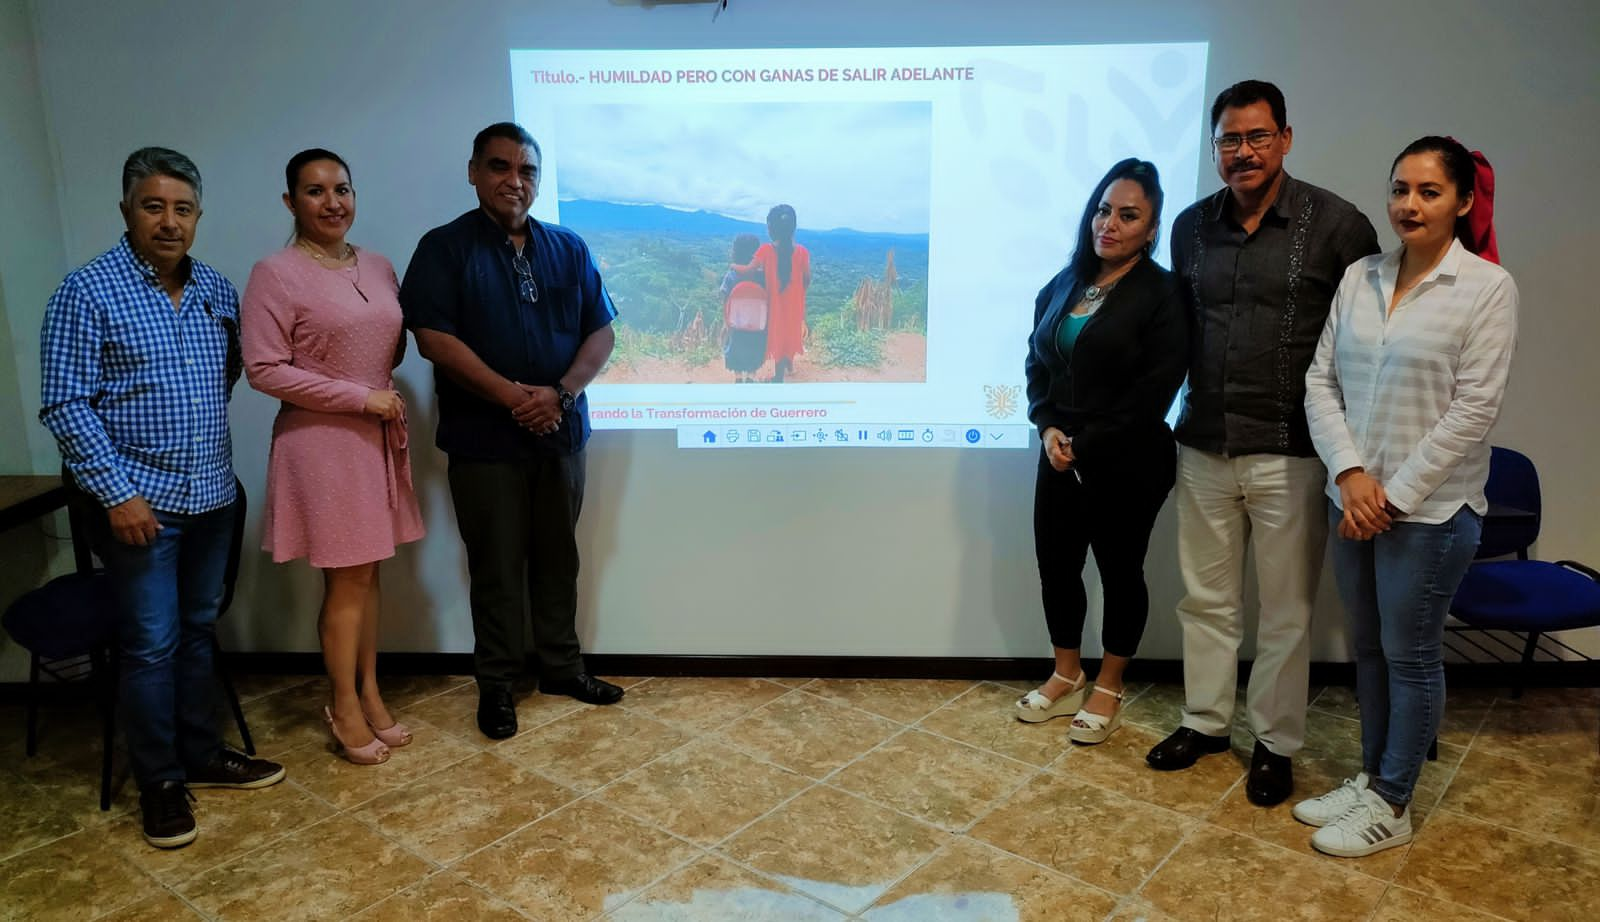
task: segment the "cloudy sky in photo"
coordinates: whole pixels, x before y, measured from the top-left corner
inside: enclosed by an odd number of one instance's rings
[[[821,230],[842,227],[871,232],[928,233],[929,220],[931,135],[931,102],[918,102],[564,106],[559,109],[557,194],[560,199],[587,199],[708,211],[761,223],[772,206],[783,202],[795,207],[801,228]]]

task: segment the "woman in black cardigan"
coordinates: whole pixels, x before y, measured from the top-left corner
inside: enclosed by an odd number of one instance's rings
[[[1123,673],[1141,639],[1149,605],[1142,564],[1156,516],[1175,480],[1176,449],[1166,417],[1187,368],[1187,327],[1174,276],[1150,260],[1159,229],[1163,195],[1155,166],[1132,158],[1117,163],[1097,185],[1081,219],[1076,248],[1068,265],[1038,294],[1026,368],[1030,420],[1039,428],[1042,446],[1035,493],[1034,530],[1044,607],[1056,661],[1052,678],[1017,702],[1017,717],[1031,723],[1074,714],[1069,738],[1080,743],[1101,743],[1120,725]],[[1080,662],[1081,636],[1088,604],[1082,574],[1088,549],[1093,548],[1104,597],[1103,662],[1091,692]]]

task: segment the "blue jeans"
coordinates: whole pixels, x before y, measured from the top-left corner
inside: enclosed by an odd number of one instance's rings
[[[161,781],[184,780],[187,772],[207,766],[220,750],[213,650],[214,627],[222,598],[235,511],[231,505],[194,516],[155,511],[162,528],[148,547],[129,546],[103,533],[98,547],[114,585],[119,604],[118,639],[120,650],[119,697],[132,774],[141,788]]]
[[[1434,525],[1397,521],[1391,529],[1366,542],[1339,538],[1334,530],[1343,514],[1330,502],[1334,571],[1356,655],[1356,680],[1361,719],[1363,766],[1377,794],[1396,805],[1409,804],[1429,746],[1436,738],[1446,699],[1442,656],[1443,626],[1449,605],[1477,549],[1481,528],[1481,518],[1465,505],[1446,522]]]

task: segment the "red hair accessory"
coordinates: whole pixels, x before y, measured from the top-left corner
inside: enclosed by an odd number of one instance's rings
[[[1473,207],[1466,217],[1468,229],[1468,239],[1463,242],[1470,252],[1499,265],[1498,247],[1493,223],[1494,169],[1481,151],[1471,150],[1471,155],[1475,164],[1475,187]]]

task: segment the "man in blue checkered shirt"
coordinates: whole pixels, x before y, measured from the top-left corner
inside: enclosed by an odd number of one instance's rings
[[[220,273],[188,256],[200,214],[201,178],[189,158],[164,148],[144,148],[129,155],[123,169],[121,210],[128,230],[117,246],[69,274],[48,303],[42,334],[42,421],[55,436],[72,481],[105,511],[94,519],[95,543],[116,588],[119,606],[120,696],[131,768],[139,787],[145,839],[165,849],[186,845],[197,836],[188,787],[260,788],[283,780],[283,767],[222,746],[216,716],[213,635],[231,543],[236,497],[227,414],[228,397],[238,374],[238,292]]]

